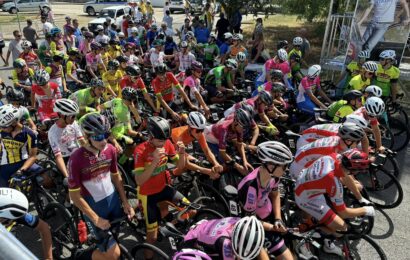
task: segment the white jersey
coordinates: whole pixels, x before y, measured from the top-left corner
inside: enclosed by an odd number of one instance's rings
[[[372,0],[371,3],[373,5],[374,13],[372,21],[382,23],[389,23],[394,22],[394,16],[398,0]]]
[[[50,145],[55,155],[61,154],[63,158],[71,155],[76,149],[80,147],[79,143],[78,141],[84,138],[78,123],[75,120],[74,123],[70,125],[68,125],[64,128],[59,127],[56,122],[51,128],[48,133],[48,137]]]

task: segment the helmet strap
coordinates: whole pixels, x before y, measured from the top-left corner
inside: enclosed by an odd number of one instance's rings
[[[269,164],[265,163],[262,163],[263,167],[267,170],[270,175],[272,175],[278,166],[279,165],[275,165],[275,166],[272,171],[269,170],[267,165]]]

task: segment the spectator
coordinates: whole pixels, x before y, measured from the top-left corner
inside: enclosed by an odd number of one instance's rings
[[[6,66],[6,61],[4,57],[3,58],[3,53],[2,51],[5,46],[4,38],[3,37],[3,33],[0,32],[0,56],[4,63],[4,66]]]
[[[254,34],[254,39],[248,42],[248,43],[251,47],[250,48],[250,63],[256,63],[263,64],[267,61],[266,60],[262,55],[262,51],[263,52],[265,46],[263,33],[261,32],[259,33]]]
[[[125,37],[128,37],[128,33],[129,21],[131,20],[131,16],[130,15],[126,15],[125,18],[124,20],[123,18],[122,27],[122,32],[124,33]]]
[[[150,0],[147,0],[146,5],[146,10],[147,22],[150,26],[152,23],[153,16],[154,14],[154,10],[151,4]]]
[[[143,12],[142,14],[141,9],[142,8],[138,7],[135,12],[134,15],[135,22],[136,20],[137,22],[142,20],[143,16]]]
[[[263,33],[263,22],[262,18],[258,18],[257,17],[255,26],[252,36],[252,40],[254,40],[256,35],[260,33]],[[260,37],[259,35],[258,37]]]
[[[32,46],[32,47],[35,51],[38,47],[36,40],[40,38],[39,37],[36,31],[32,26],[32,20],[29,19],[25,22],[27,22],[27,26],[23,28],[23,32],[24,38],[30,42],[31,42]]]
[[[109,32],[111,27],[112,21],[110,17],[106,17],[106,21],[104,23],[104,34],[108,35],[109,36],[110,36],[110,32]]]
[[[47,21],[47,17],[46,16],[42,16],[41,19],[42,24],[43,22],[43,34],[46,35],[46,33],[50,33],[52,28],[55,27],[51,23]]]
[[[301,28],[298,33],[303,40],[303,42],[301,46],[302,58],[305,59],[305,58],[308,54],[310,49],[310,42],[307,40],[306,35],[307,37],[307,32],[306,28]]]
[[[131,28],[135,27],[134,21],[131,19],[132,20],[128,21],[128,26],[127,33],[128,37],[131,36]]]
[[[117,38],[118,33],[117,30],[117,25],[114,23],[112,23],[109,30],[108,35],[111,38],[109,39],[113,39]]]
[[[178,51],[178,48],[175,42],[174,41],[172,36],[166,36],[165,46],[164,47],[164,51],[165,55],[171,55]]]
[[[66,24],[65,23],[63,27],[64,35],[68,34],[67,33],[67,28],[70,26],[72,26],[72,20],[70,16],[66,16],[65,18]]]
[[[168,9],[165,13],[164,17],[163,18],[163,22],[164,22],[168,25],[166,26],[172,30],[173,28],[173,18],[170,14],[170,12]]]
[[[206,3],[204,10],[204,14],[203,14],[205,21],[206,26],[211,33],[213,25],[214,17],[212,13],[211,5],[210,3]]]
[[[66,47],[66,50],[68,50],[74,47],[75,47],[76,42],[76,38],[74,34],[74,27],[70,26],[69,26],[65,28],[66,30],[66,34],[64,36],[64,43]]]
[[[170,10],[169,3],[170,2],[166,1],[164,7],[163,6],[163,10],[164,16],[168,10],[169,12]]]
[[[161,32],[166,36],[174,36],[174,34],[173,30],[167,27],[167,22],[166,24],[165,22],[161,24],[161,29],[159,31],[160,34]]]
[[[95,37],[95,41],[100,43],[103,42],[108,44],[109,41],[109,37],[108,36],[104,34],[104,27],[102,25],[98,25],[96,30],[98,33],[99,34]]]
[[[157,36],[158,34],[158,30],[157,30],[158,28],[156,24],[153,24],[150,29],[149,31],[148,29],[147,36],[147,48],[151,48],[151,45]]]
[[[205,27],[205,23],[204,20],[200,20],[199,23],[199,27],[195,29],[195,37],[197,41],[197,43],[207,43],[210,35],[210,31]]]
[[[192,26],[194,29],[195,30],[199,27],[200,23],[199,25],[200,20],[199,15],[195,15],[194,18],[193,20],[192,18]]]
[[[234,14],[233,13],[232,22],[231,21],[232,28],[234,33],[240,33],[242,31],[241,28],[242,16],[239,10],[240,9],[236,10]]]
[[[125,34],[123,32],[119,32],[118,35],[118,36],[120,43],[121,46],[124,46],[127,42],[125,38]]]
[[[79,44],[82,39],[82,33],[80,29],[79,28],[79,24],[78,19],[73,19],[72,24],[73,22],[74,34],[75,38],[76,36],[76,41],[75,45],[78,49]]]
[[[22,39],[22,35],[19,30],[15,30],[14,32],[13,30],[13,36],[16,38],[10,41],[6,57],[6,64],[4,65],[8,66],[9,63],[8,63],[10,55],[11,53],[12,55],[12,61],[13,61],[19,57],[20,53],[24,52],[21,46]]]
[[[190,31],[194,33],[194,29],[190,23],[190,19],[189,18],[185,18],[184,23],[181,27],[179,31],[177,29],[177,34],[179,34],[181,41],[183,41],[187,40],[186,37],[187,32]]]
[[[224,38],[224,34],[229,31],[230,24],[228,19],[226,19],[224,13],[220,13],[220,19],[217,21],[215,31],[217,34],[218,45],[220,46],[225,40]]]

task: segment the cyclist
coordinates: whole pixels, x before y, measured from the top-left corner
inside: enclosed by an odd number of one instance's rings
[[[220,163],[230,164],[243,175],[247,174],[253,167],[248,163],[245,152],[245,148],[246,146],[243,141],[243,137],[245,129],[250,129],[253,121],[252,117],[249,112],[241,108],[236,110],[234,116],[229,117],[219,121],[215,124],[206,127],[204,133],[209,147]],[[228,142],[233,142],[234,145],[242,160],[242,165],[234,161],[230,155],[228,155],[227,150]]]
[[[338,122],[342,122],[346,116],[351,114],[356,110],[361,107],[362,107],[362,92],[361,92],[357,90],[351,90],[345,94],[343,98],[346,102],[346,103],[341,106],[336,112],[334,118],[333,116],[333,121],[337,123]]]
[[[367,206],[356,208],[347,208],[343,199],[343,186],[342,181],[354,174],[368,169],[370,162],[366,154],[357,150],[353,149],[345,152],[341,155],[336,154],[332,154],[324,156],[315,161],[310,167],[303,169],[299,177],[296,182],[295,193],[295,200],[297,205],[305,212],[313,217],[320,223],[326,226],[330,232],[335,234],[337,230],[346,231],[347,226],[343,219],[356,217],[365,215],[368,216],[375,216],[375,209],[371,206]],[[325,238],[324,249],[325,252],[341,255],[341,250],[335,246],[331,240]],[[332,204],[332,208],[328,206],[325,196],[331,199]]]
[[[235,59],[228,59],[224,64],[217,67],[211,69],[206,76],[204,84],[209,96],[211,103],[221,103],[228,97],[232,96],[234,87],[233,78],[233,71],[237,69],[238,65]]]
[[[235,59],[238,53],[241,52],[245,53],[246,55],[247,51],[246,48],[242,45],[243,37],[243,35],[241,34],[234,34],[232,38],[232,43],[224,56],[222,56],[221,61],[221,63],[223,63],[228,59]]]
[[[85,145],[84,137],[78,124],[75,119],[77,114],[79,113],[79,107],[74,101],[67,99],[58,99],[54,105],[54,112],[56,112],[58,116],[58,120],[52,125],[48,132],[48,138],[50,146],[54,154],[56,165],[58,169],[63,175],[64,177],[68,177],[68,172],[66,166],[68,162],[70,155],[78,148]]]
[[[29,110],[24,106],[22,104],[24,103],[25,99],[24,93],[22,91],[15,89],[9,89],[6,94],[6,98],[9,104],[11,104],[15,107],[19,109],[20,116],[19,120],[24,124],[27,124],[32,131],[37,134],[37,127],[36,125],[31,118]]]
[[[112,236],[106,238],[104,230],[110,229],[110,221],[121,217],[125,213],[130,218],[134,216],[134,211],[128,202],[124,190],[122,180],[117,168],[117,157],[115,148],[106,142],[109,136],[110,128],[108,120],[103,116],[95,112],[84,115],[79,122],[88,144],[75,150],[70,157],[68,164],[69,184],[69,195],[74,204],[83,214],[91,233],[97,238],[98,244],[98,248],[92,252],[92,259],[118,259],[120,255],[120,249]]]
[[[320,80],[319,76],[322,68],[318,65],[313,65],[308,69],[308,73],[302,80],[299,85],[298,89],[298,93],[296,99],[298,109],[310,115],[314,115],[314,108],[319,107],[323,109],[327,108],[316,96],[316,90],[321,97],[328,103],[333,103],[327,96],[324,91],[320,87]]]
[[[0,187],[9,187],[8,182],[11,176],[16,173],[20,173],[28,171],[31,172],[36,172],[42,169],[41,167],[35,163],[37,154],[37,137],[33,131],[19,122],[20,114],[19,110],[10,104],[0,106],[0,183]]]
[[[180,48],[181,48],[180,52],[177,53],[175,58],[176,66],[179,70],[180,72],[184,72],[191,67],[192,62],[196,61],[196,57],[195,56],[190,50],[188,47],[188,43],[186,41],[182,41],[180,44]]]
[[[270,71],[274,69],[280,70],[282,72],[283,76],[283,81],[287,88],[293,89],[290,85],[288,78],[291,71],[290,66],[287,60],[288,60],[288,55],[286,50],[284,49],[278,49],[277,53],[273,58],[266,61],[264,65],[264,69],[257,79],[256,80],[256,87],[258,87],[266,82],[270,82],[271,80],[271,75]]]
[[[379,97],[379,99],[382,95],[382,89],[379,87],[375,85],[369,85],[364,91],[363,97],[364,97],[366,101],[366,99],[374,96],[375,97]]]
[[[198,44],[198,48],[199,47],[203,49],[204,57],[204,65],[209,68],[213,68],[214,66],[214,62],[219,55],[220,54],[220,50],[217,44],[216,35],[215,33],[210,33],[209,40],[208,38],[208,43],[202,44]]]
[[[185,197],[170,186],[169,173],[167,170],[167,163],[169,158],[176,164],[178,168],[184,168],[186,159],[185,156],[185,148],[182,142],[177,142],[178,150],[176,151],[174,146],[169,139],[171,135],[170,125],[166,119],[154,116],[149,118],[148,117],[147,128],[149,135],[149,139],[136,147],[134,153],[134,158],[135,168],[133,171],[137,185],[138,200],[141,200],[144,213],[147,232],[146,242],[152,244],[157,241],[158,225],[158,220],[162,219],[161,213],[165,209],[160,210],[157,203],[165,200],[177,202],[182,200],[187,201]],[[148,259],[152,258],[152,251],[145,251],[145,258]]]
[[[102,80],[93,78],[90,82],[90,87],[76,91],[75,93],[71,94],[69,98],[78,104],[80,111],[78,117],[90,112],[99,111],[100,100],[105,90],[105,86]]]
[[[293,259],[291,252],[286,246],[280,233],[286,232],[287,230],[281,216],[281,212],[280,193],[278,189],[280,180],[289,164],[293,161],[293,156],[290,150],[282,143],[274,141],[268,141],[258,145],[257,151],[258,157],[262,165],[251,172],[238,184],[238,197],[240,205],[245,213],[255,215],[264,222],[273,223],[268,230],[265,230],[265,244],[269,253],[274,255],[278,259]]]
[[[152,85],[155,94],[157,98],[157,108],[161,107],[164,108],[163,113],[165,114],[169,114],[174,120],[178,121],[182,118],[173,110],[177,108],[174,102],[174,94],[173,87],[177,90],[190,109],[197,110],[197,107],[194,106],[189,99],[176,78],[172,72],[167,72],[167,68],[165,64],[160,64],[155,67],[156,78],[152,80]]]
[[[283,92],[286,88],[285,85],[283,83],[283,75],[282,71],[277,69],[274,69],[270,71],[270,81],[265,82],[264,84],[259,86],[252,94],[252,96],[258,95],[257,94],[258,92],[262,90],[271,91],[273,87],[273,84],[278,83],[282,84],[283,86]]]
[[[306,62],[302,59],[302,54],[301,47],[303,43],[303,39],[300,37],[295,37],[293,40],[293,49],[288,53],[289,61],[291,67],[292,77],[298,80],[298,81],[302,80],[303,76],[301,72],[301,66],[302,62],[306,66]]]
[[[239,52],[236,56],[235,58],[238,64],[238,68],[236,73],[234,75],[233,82],[235,82],[236,74],[239,74],[239,78],[240,78],[243,80],[245,80],[245,68],[248,64],[248,60],[247,56],[245,52]]]
[[[366,87],[370,85],[372,79],[378,68],[377,63],[376,63],[372,61],[366,61],[362,66],[359,74],[355,76],[350,80],[346,90],[354,90],[363,91]]]
[[[31,79],[34,75],[34,70],[28,67],[24,59],[19,58],[13,61],[13,71],[11,72],[12,78],[13,83],[15,88],[23,88],[25,92],[26,92],[30,93],[31,89]]]
[[[265,238],[264,226],[255,216],[241,218],[233,217],[211,220],[203,220],[193,225],[184,238],[184,246],[191,248],[206,248],[209,255],[215,259],[227,260],[252,259],[269,259],[268,255],[263,247]]]
[[[50,30],[51,37],[50,48],[51,56],[53,56],[58,52],[63,52],[65,49],[64,40],[63,42],[63,37],[62,33],[60,29],[56,27],[55,27]]]
[[[208,161],[213,165],[212,169],[205,168],[196,164],[195,163],[195,158],[187,153],[187,160],[184,169],[176,169],[173,173],[174,175],[178,175],[186,169],[199,172],[210,176],[211,179],[215,179],[219,178],[221,171],[222,173],[223,168],[216,159],[213,153],[209,148],[205,137],[204,132],[206,125],[206,118],[199,112],[194,111],[189,113],[187,120],[188,125],[172,129],[171,138],[173,143],[176,144],[180,141],[187,147],[189,145],[195,140],[197,140],[200,146],[202,151],[205,155]]]
[[[0,188],[0,223],[4,225],[8,230],[16,224],[21,224],[27,227],[34,229],[39,232],[41,239],[43,254],[43,258],[47,260],[53,259],[52,248],[52,239],[50,229],[47,223],[45,222],[37,216],[32,214],[28,212],[29,206],[29,202],[26,196],[21,192],[17,190],[9,188]]]
[[[40,60],[37,55],[32,49],[32,45],[30,41],[24,40],[23,40],[21,44],[23,51],[24,52],[20,53],[19,58],[21,58],[25,60],[28,67],[34,70],[42,67],[41,61]]]
[[[120,85],[121,89],[125,88],[126,87],[131,87],[137,90],[141,90],[145,100],[150,105],[152,109],[155,113],[159,113],[161,111],[160,110],[156,108],[152,99],[146,88],[145,84],[141,76],[141,69],[136,65],[130,65],[126,67],[125,71],[125,75],[120,81]]]
[[[68,54],[69,58],[66,65],[66,84],[67,88],[70,92],[74,92],[78,90],[79,86],[83,85],[82,81],[78,79],[77,74],[77,69],[79,68],[79,64],[77,64],[77,61],[79,57],[80,53],[78,49],[74,47],[73,46],[70,50],[69,48]]]
[[[61,93],[68,92],[65,79],[64,70],[62,65],[64,61],[64,53],[60,52],[56,52],[52,58],[53,62],[48,65],[45,69],[50,76],[50,82],[56,83],[57,84],[59,88]]]
[[[105,85],[106,90],[103,96],[106,101],[110,100],[110,99],[118,97],[121,98],[121,89],[119,83],[123,76],[123,74],[119,69],[120,64],[117,60],[113,59],[109,60],[107,66],[107,71],[102,74],[102,79]]]
[[[59,87],[55,82],[50,82],[50,75],[46,70],[40,69],[35,72],[33,79],[34,83],[32,87],[31,98],[31,103],[34,107],[39,109],[37,111],[39,116],[40,122],[45,126],[51,126],[51,120],[57,117],[57,114],[53,111],[54,105],[56,100],[61,98],[61,95]]]
[[[106,71],[106,69],[100,53],[102,48],[101,44],[96,42],[92,42],[90,45],[91,51],[85,55],[86,63],[86,69],[90,74],[93,78],[97,79],[99,74],[99,69],[97,68],[102,67],[102,71]]]
[[[382,97],[391,97],[394,104],[396,101],[396,97],[398,90],[398,81],[400,74],[400,70],[394,65],[396,61],[396,54],[394,50],[385,50],[379,54],[380,62],[376,72],[376,76],[373,83],[381,88],[383,92]]]

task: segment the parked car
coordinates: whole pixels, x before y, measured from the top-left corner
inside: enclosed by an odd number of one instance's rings
[[[85,3],[84,2],[83,9],[84,13],[87,13],[88,15],[93,16],[100,12],[103,9],[107,7],[122,5],[127,5],[127,0],[93,0]]]
[[[14,14],[18,12],[38,12],[39,10],[39,6],[41,6],[46,13],[50,10],[50,5],[48,1],[49,0],[16,0],[17,6],[16,5],[14,1],[10,2],[4,3],[2,7],[1,7],[4,12],[8,12]]]
[[[15,0],[0,0],[0,10],[1,8],[4,4],[9,2],[13,2]]]
[[[100,11],[99,16],[98,18],[94,19],[88,23],[88,27],[90,31],[95,32],[97,25],[101,25],[105,22],[107,17],[111,17],[112,23],[115,23],[120,29],[124,16],[130,14],[131,8],[128,6],[124,5],[122,6],[114,6],[105,8]]]
[[[170,11],[171,13],[178,12],[185,12],[184,4],[183,0],[171,0],[169,6]],[[206,3],[206,0],[192,0],[190,1],[191,5],[190,11],[193,15],[193,13],[200,13],[204,7]]]

